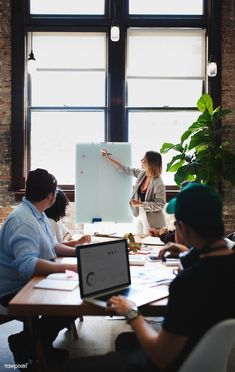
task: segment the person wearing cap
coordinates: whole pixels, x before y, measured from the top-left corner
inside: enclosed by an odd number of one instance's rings
[[[65,272],[66,269],[76,271],[78,267],[74,264],[66,264],[55,262],[56,256],[74,256],[75,252],[74,248],[66,246],[57,242],[53,234],[44,211],[54,203],[56,197],[57,181],[54,176],[43,169],[38,169],[30,171],[26,182],[26,187],[25,196],[20,203],[7,218],[0,231],[0,305],[7,307],[8,303],[15,295],[35,275],[40,275],[45,276],[51,273]],[[54,317],[46,317],[44,316],[39,319],[38,330],[39,336],[41,337],[46,356],[50,360],[59,360],[69,355],[67,351],[53,348],[52,344],[58,333],[62,329],[68,326],[75,319]],[[18,334],[10,336],[8,340],[10,348],[14,355],[16,363],[25,364],[31,344],[29,332],[26,329]]]
[[[116,352],[102,356],[79,360],[71,362],[69,371],[76,370],[77,365],[84,372],[92,371],[92,363],[95,362],[96,368],[103,371],[136,371],[141,372],[162,371],[169,372],[177,371],[180,366],[192,349],[210,327],[223,320],[235,317],[235,300],[234,296],[235,284],[234,270],[235,264],[235,253],[228,248],[223,238],[224,232],[222,217],[222,202],[218,194],[205,185],[194,183],[188,185],[180,191],[177,198],[170,201],[167,209],[168,213],[174,213],[176,220],[176,230],[189,247],[193,247],[195,253],[188,262],[187,267],[180,271],[169,287],[169,297],[165,317],[159,332],[151,328],[134,304],[121,296],[114,296],[109,299],[108,306],[119,315],[124,316],[134,332],[119,335],[116,341]]]

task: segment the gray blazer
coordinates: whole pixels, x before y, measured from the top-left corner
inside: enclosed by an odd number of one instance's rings
[[[166,203],[166,194],[164,185],[161,177],[155,177],[150,183],[147,189],[145,197],[145,201],[143,202],[143,206],[146,213],[147,219],[151,228],[157,228],[165,226],[165,218],[162,210]],[[132,191],[131,199],[138,199],[138,189],[147,173],[140,169],[132,168],[122,165],[120,169],[122,172],[129,176],[132,176],[138,178],[133,188],[133,193]],[[137,217],[139,214],[139,207],[133,207],[130,202],[131,208],[134,216]]]

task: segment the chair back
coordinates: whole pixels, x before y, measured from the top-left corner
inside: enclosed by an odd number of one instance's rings
[[[235,319],[229,319],[221,322],[217,324],[207,331],[206,333],[198,343],[186,359],[179,370],[179,372],[226,372],[227,370],[228,358],[233,345],[235,341]]]

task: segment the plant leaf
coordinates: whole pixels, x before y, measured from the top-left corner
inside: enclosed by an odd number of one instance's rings
[[[231,110],[227,109],[220,109],[220,107],[218,107],[219,109],[217,112],[215,109],[212,115],[213,120],[216,122],[224,118],[232,112]]]
[[[181,146],[185,140],[192,134],[192,130],[189,129],[183,133],[181,137]]]
[[[174,146],[174,149],[182,153],[184,150],[184,149],[181,144],[178,144]]]
[[[190,175],[188,172],[186,164],[185,166],[180,167],[175,174],[174,179],[177,185],[180,186],[181,186],[183,182],[188,181],[193,181],[197,178],[193,175]]]
[[[185,162],[184,158],[183,160],[181,160],[170,166],[172,167],[169,167],[169,171],[172,172],[176,172],[181,166],[182,168],[182,166]]]
[[[188,147],[188,150],[190,150],[194,148],[199,145],[208,145],[208,134],[205,132],[199,132],[192,136]]]
[[[165,170],[170,171],[171,166],[173,165],[175,161],[184,159],[185,155],[184,154],[181,154],[174,156],[171,160],[167,165],[167,169]]]
[[[199,99],[197,103],[197,108],[198,106],[199,111],[203,112],[207,109],[210,114],[214,113],[213,112],[213,103],[212,99],[209,94],[205,93]]]
[[[175,145],[171,143],[164,143],[161,148],[160,151],[160,153],[166,153],[170,150],[174,148]]]
[[[201,128],[204,127],[210,127],[212,122],[212,117],[206,108],[205,111],[199,116],[197,120]]]

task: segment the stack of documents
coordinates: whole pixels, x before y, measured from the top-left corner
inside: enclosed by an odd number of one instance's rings
[[[71,291],[77,287],[78,285],[78,277],[77,273],[73,273],[76,275],[69,275],[68,272],[66,273],[56,273],[48,275],[45,279],[43,279],[34,285],[34,288],[46,289],[50,289],[61,290]]]

